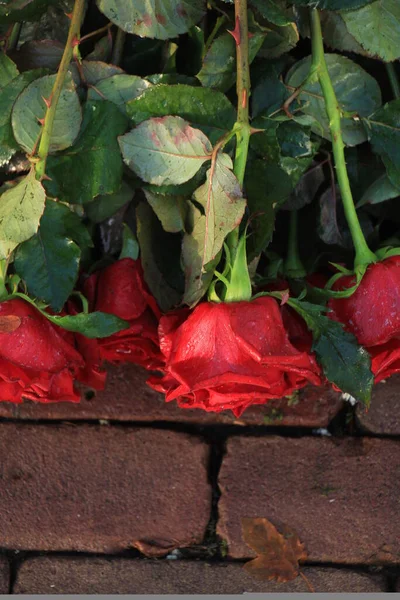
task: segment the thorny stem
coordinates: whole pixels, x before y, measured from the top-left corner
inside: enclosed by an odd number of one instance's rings
[[[395,99],[399,99],[400,97],[400,83],[397,74],[396,69],[393,63],[386,63],[386,68],[389,79],[393,94]]]
[[[325,102],[325,107],[329,122],[336,173],[341,194],[346,218],[352,237],[355,250],[355,268],[364,267],[373,262],[377,261],[375,254],[369,249],[362,231],[355,208],[345,161],[344,146],[341,129],[341,116],[340,109],[328,70],[325,59],[321,26],[318,10],[314,8],[310,10],[312,52],[312,65],[311,69],[316,68],[319,82],[321,86]]]
[[[298,210],[294,210],[290,212],[288,248],[285,264],[285,275],[292,278],[301,278],[306,276],[306,271],[302,263],[299,252],[298,239]]]
[[[122,29],[118,28],[115,38],[113,46],[111,62],[117,66],[121,63],[125,41],[126,33]]]
[[[248,34],[248,23],[247,0],[235,0],[235,28],[232,34],[236,43],[237,75],[237,96],[238,100],[237,113],[236,149],[234,163],[234,173],[238,180],[240,185],[243,186],[245,171],[246,167],[251,129],[249,122],[249,101],[251,84],[250,80]],[[235,256],[239,237],[239,229],[237,228],[227,236],[227,243],[233,260]]]
[[[67,41],[51,94],[48,100],[48,107],[44,118],[44,122],[37,154],[37,161],[35,166],[37,179],[42,179],[45,175],[46,163],[49,150],[51,137],[57,105],[73,54],[74,47],[79,43],[80,30],[83,18],[85,4],[85,0],[75,0]]]

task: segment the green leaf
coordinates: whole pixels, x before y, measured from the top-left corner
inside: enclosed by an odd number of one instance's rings
[[[0,23],[11,23],[35,20],[45,11],[48,5],[51,0],[7,0],[0,3]]]
[[[100,102],[88,102],[85,107],[83,125],[77,141],[68,151],[56,156],[48,158],[47,167],[47,173],[51,180],[45,182],[46,191],[52,196],[70,203],[83,204],[90,202],[98,195],[115,193],[120,187],[122,179],[123,165],[116,137],[126,131],[127,119],[113,103],[105,101]]]
[[[381,92],[376,80],[372,77],[358,65],[346,57],[335,54],[325,54],[326,60],[329,72],[339,105],[342,111],[354,113],[360,117],[368,116],[381,105]],[[316,119],[322,130],[317,125],[312,128],[318,135],[323,135],[326,139],[330,139],[329,125],[322,93],[319,82],[308,83],[298,97],[299,102],[303,102],[302,111]],[[353,146],[366,141],[366,134],[361,122],[357,120],[348,118],[341,118],[343,139],[346,145]],[[292,91],[303,83],[309,72],[312,57],[306,57],[295,64],[287,74],[286,83]]]
[[[0,197],[0,259],[6,259],[17,246],[34,235],[38,228],[40,219],[44,211],[45,199],[45,192],[41,183],[36,180],[34,170],[31,170],[29,174],[23,178],[20,182],[3,193]]]
[[[292,190],[292,183],[289,176],[277,164],[269,164],[264,161],[257,159],[249,163],[246,170],[245,185],[248,206],[250,214],[250,220],[252,232],[248,239],[249,251],[249,256],[254,257],[266,248],[272,239],[275,223],[275,216],[279,207],[289,196]]]
[[[181,84],[195,86],[200,86],[200,82],[194,77],[186,75],[179,73],[156,73],[151,75],[146,76],[146,80],[155,85],[161,85],[159,84],[170,85],[174,85]]]
[[[309,171],[305,173],[296,183],[296,185],[287,201],[281,206],[282,210],[298,210],[311,203],[314,199],[318,191],[322,185],[326,181],[324,175],[323,164],[314,163]],[[294,183],[292,178],[292,184]]]
[[[328,380],[333,383],[343,392],[347,393],[368,406],[370,402],[371,393],[374,379],[371,370],[371,360],[367,351],[359,345],[354,335],[344,330],[343,325],[330,319],[321,313],[324,309],[315,305],[290,299],[289,304],[302,316],[313,335],[313,348]]]
[[[342,16],[338,13],[328,11],[324,11],[320,13],[321,24],[324,42],[329,48],[343,52],[354,52],[363,55],[369,55],[366,51],[349,32],[344,21]]]
[[[367,204],[377,204],[400,196],[400,189],[395,187],[391,182],[387,174],[383,174],[376,180],[372,184],[364,193],[357,205],[357,208]]]
[[[111,314],[96,311],[89,313],[82,313],[72,316],[54,316],[46,314],[46,318],[56,325],[66,330],[84,335],[85,337],[93,339],[98,338],[105,338],[129,327],[129,323]]]
[[[96,86],[99,82],[118,74],[124,74],[124,71],[120,67],[99,61],[93,61],[83,60],[81,66],[85,84],[89,86]],[[80,84],[81,80],[78,70],[75,64],[71,64],[70,69],[76,84]]]
[[[202,275],[207,264],[216,259],[222,248],[226,236],[239,225],[243,216],[246,204],[239,183],[231,170],[233,163],[227,154],[218,155],[216,160],[207,173],[207,181],[193,194],[197,206],[190,205],[189,209],[192,228],[191,232],[184,235],[182,251],[182,258],[186,276],[186,283],[184,301],[192,305],[199,292],[201,297],[203,290]]]
[[[194,201],[204,209],[204,218],[195,224],[192,234],[201,242],[202,267],[214,259],[220,250],[227,235],[238,226],[243,216],[246,204],[239,183],[232,171],[233,166],[231,158],[226,154],[219,154],[207,173],[207,180],[194,194]]]
[[[157,85],[147,90],[139,97],[127,104],[127,112],[135,125],[152,117],[161,117],[169,115],[177,115],[189,122],[208,136],[211,142],[214,143],[227,132],[231,130],[236,120],[236,111],[225,95],[215,90],[187,85]]]
[[[296,46],[299,40],[299,35],[297,27],[294,23],[290,23],[289,25],[282,27],[273,24],[269,24],[268,31],[259,53],[259,56],[268,59],[275,59],[288,52]]]
[[[187,197],[192,196],[196,189],[204,182],[207,169],[207,165],[203,164],[199,171],[188,181],[182,184],[176,185],[155,185],[147,183],[142,184],[143,189],[147,189],[152,192],[156,194],[162,194],[174,196],[182,196]]]
[[[373,149],[381,158],[385,165],[389,179],[395,187],[400,187],[400,154],[399,150],[400,138],[400,98],[386,104],[365,120],[370,141]]]
[[[56,71],[61,60],[64,48],[62,43],[48,39],[36,39],[24,43],[18,51],[18,64],[22,72],[34,69],[43,69],[42,75],[48,74],[47,69],[52,72]]]
[[[56,312],[60,311],[72,292],[78,276],[81,252],[77,242],[90,242],[87,231],[78,216],[70,211],[66,205],[48,200],[37,234],[19,246],[15,254],[14,264],[17,274],[25,281],[30,294],[46,302]]]
[[[2,51],[0,51],[0,89],[7,85],[11,81],[17,77],[19,73],[18,69],[15,63]]]
[[[318,0],[318,9],[320,10],[345,11],[359,8],[373,1],[371,0]],[[291,0],[294,5],[301,6],[308,6],[315,7],[315,0]]]
[[[123,240],[122,249],[120,254],[119,259],[128,258],[135,260],[137,260],[139,253],[139,245],[137,240],[129,226],[125,222],[123,225]]]
[[[257,154],[263,157],[270,163],[275,163],[285,171],[292,181],[292,186],[296,185],[304,172],[311,164],[314,156],[318,150],[319,146],[319,139],[316,140],[311,137],[310,126],[300,124],[298,116],[289,120],[286,116],[281,119],[259,118],[253,122],[253,127],[264,129],[263,131],[252,136],[250,142],[251,148],[255,150]]]
[[[186,32],[201,19],[204,13],[204,5],[202,0],[138,0],[134,2],[123,0],[97,0],[98,8],[114,23],[128,33],[140,36],[161,39],[173,38],[178,35]]]
[[[186,198],[180,196],[176,196],[154,193],[149,190],[144,190],[144,193],[148,202],[159,219],[164,230],[171,233],[177,233],[185,229],[185,223],[188,207],[188,202]]]
[[[181,236],[170,234],[164,232],[159,221],[149,205],[145,202],[141,202],[136,209],[137,225],[137,236],[139,241],[141,262],[144,270],[145,280],[162,311],[166,312],[180,304],[182,294],[180,290],[183,276],[180,266],[180,256]]]
[[[261,77],[258,80],[252,91],[252,118],[262,115],[268,117],[272,113],[279,110],[289,95],[289,93],[280,78],[283,65],[283,60],[266,62],[265,63]]]
[[[224,33],[213,41],[203,60],[203,66],[197,76],[203,86],[213,88],[225,92],[229,90],[235,82],[236,66],[236,51],[235,42],[232,36],[228,33]],[[255,57],[263,43],[266,33],[254,33],[254,34],[249,40],[249,56],[250,64]]]
[[[377,57],[387,62],[394,61],[400,57],[400,3],[396,0],[376,0],[375,2],[369,3],[362,8],[348,12],[343,12],[342,16],[350,33],[372,56]]]
[[[195,175],[203,163],[211,158],[212,148],[210,141],[200,130],[192,128],[189,124],[180,117],[168,116],[159,118],[153,118],[143,122],[137,127],[125,135],[120,137],[119,141],[124,161],[137,175],[147,182],[158,185],[178,184],[186,182]]]
[[[0,166],[9,161],[10,159],[19,148],[14,136],[11,123],[11,114],[14,103],[18,96],[26,87],[30,83],[42,75],[42,70],[34,70],[25,72],[13,79],[4,87],[0,89]]]
[[[44,99],[50,97],[55,80],[56,75],[49,75],[35,80],[27,86],[17,99],[12,110],[12,126],[15,138],[22,148],[29,153],[33,152],[39,138],[42,128],[39,119],[43,119],[47,109]],[[65,149],[72,145],[78,135],[82,119],[81,109],[79,101],[71,75],[68,73],[57,105],[50,143],[50,153]]]
[[[141,95],[145,90],[151,86],[150,82],[134,75],[116,74],[97,83],[95,87],[90,87],[88,95],[88,100],[100,100],[104,99],[112,102],[117,105],[124,114],[128,114],[126,104],[133,99]]]
[[[123,180],[120,188],[116,193],[97,196],[93,201],[85,205],[85,212],[90,220],[95,223],[100,223],[111,217],[113,215],[121,208],[129,203],[133,199],[134,191],[131,186]]]
[[[281,0],[250,0],[250,5],[254,7],[258,11],[262,17],[266,19],[272,23],[279,26],[284,26],[294,21],[293,17],[289,15],[284,2]]]

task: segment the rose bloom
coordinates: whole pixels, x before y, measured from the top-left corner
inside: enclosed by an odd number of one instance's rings
[[[365,347],[371,356],[372,363],[371,368],[377,383],[395,373],[400,372],[400,256],[394,256],[369,266],[357,290],[348,298],[330,299],[328,306],[334,312],[328,313],[330,317],[344,324],[346,329],[354,334],[360,344]],[[333,286],[333,290],[342,290],[353,286],[356,280],[354,276],[343,276]]]
[[[308,328],[303,318],[291,307],[285,303],[280,303],[280,309],[284,326],[288,334],[290,342],[293,344],[296,349],[306,352],[311,353],[313,339],[311,331]],[[288,281],[284,279],[277,279],[260,288],[261,290],[271,292],[279,291],[280,292],[288,291],[290,294],[290,285]]]
[[[115,364],[125,362],[137,364],[149,369],[156,369],[162,366],[162,359],[159,345],[157,329],[160,313],[155,300],[148,290],[143,278],[143,272],[140,261],[128,258],[124,258],[90,276],[83,285],[83,292],[89,301],[90,310],[113,314],[129,322],[130,327],[108,337],[97,340],[99,350],[101,358]],[[92,343],[85,342],[87,352],[94,356],[96,350]]]
[[[36,308],[19,298],[0,303],[0,401],[21,402],[24,398],[39,402],[58,402],[62,401],[79,402],[81,396],[74,388],[74,378],[84,366],[83,359],[76,349],[74,336],[49,322]]]
[[[166,393],[166,401],[177,400],[180,407],[195,408],[216,412],[229,409],[238,417],[249,405],[263,404],[270,399],[281,398],[310,383],[320,385],[320,370],[313,357],[295,348],[291,343],[284,326],[278,302],[270,297],[260,297],[250,302],[215,303],[206,302],[198,305],[190,314],[187,310],[173,312],[161,317],[159,329],[160,346],[165,358],[165,374],[162,378],[152,377],[148,382],[154,389]]]

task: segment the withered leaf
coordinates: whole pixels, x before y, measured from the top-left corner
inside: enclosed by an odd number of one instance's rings
[[[307,558],[307,554],[295,531],[286,525],[282,527],[280,533],[272,523],[265,518],[242,518],[242,528],[243,538],[247,545],[255,551],[258,556],[244,565],[244,569],[251,575],[263,581],[274,580],[281,582],[287,582],[296,578],[299,573],[299,561],[303,561]]]
[[[0,333],[11,333],[19,328],[21,324],[21,320],[19,316],[15,315],[7,315],[5,316],[0,316]]]

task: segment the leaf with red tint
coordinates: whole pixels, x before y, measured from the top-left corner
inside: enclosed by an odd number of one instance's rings
[[[15,331],[20,327],[21,323],[21,318],[16,315],[6,315],[0,317],[0,333],[11,333]]]
[[[244,565],[244,569],[251,575],[263,581],[274,580],[281,582],[287,582],[296,578],[299,573],[299,561],[303,561],[307,558],[307,554],[295,531],[285,525],[282,529],[282,534],[277,530],[274,525],[265,518],[242,518],[242,525],[243,538],[247,545],[255,551],[258,556]]]

